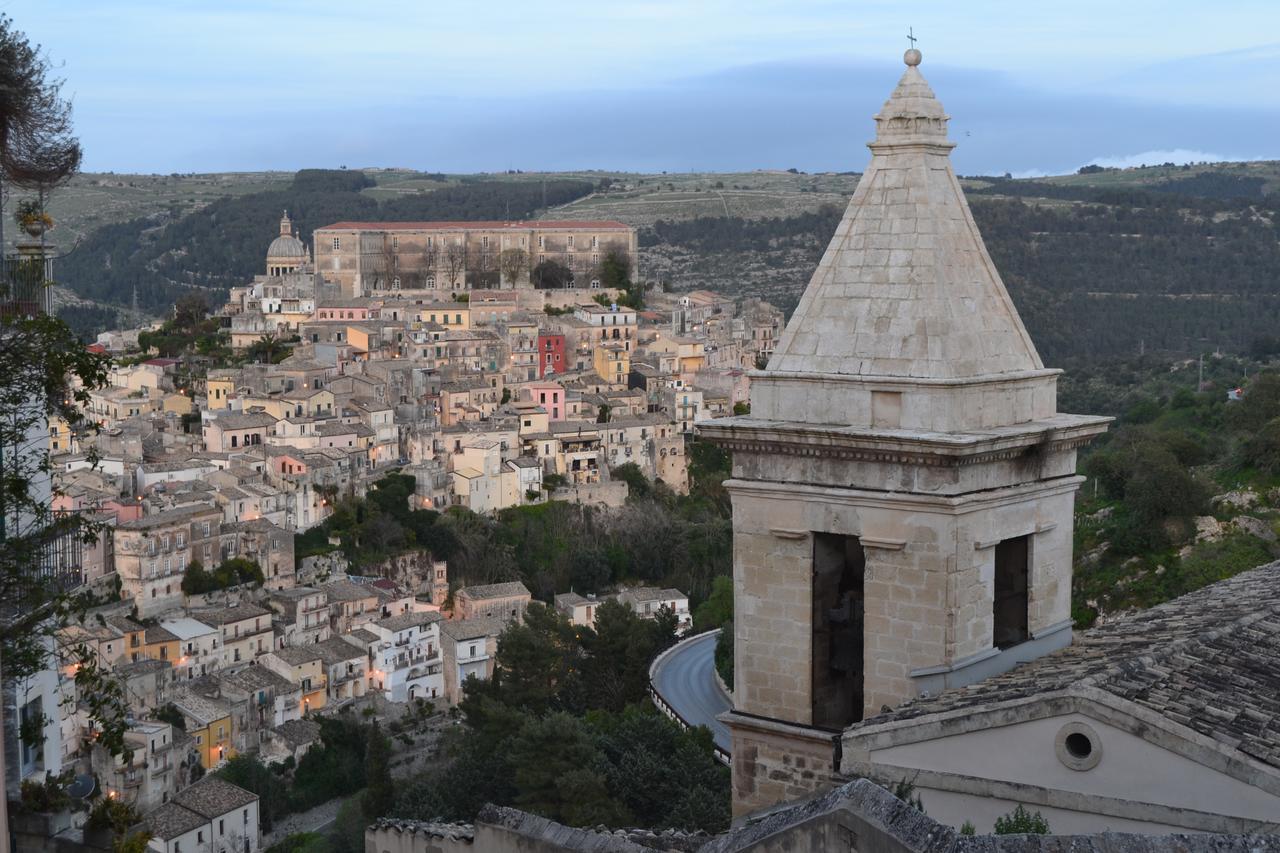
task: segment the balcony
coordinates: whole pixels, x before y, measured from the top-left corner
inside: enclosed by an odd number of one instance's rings
[[[52,313],[52,258],[41,258],[45,247],[28,239],[19,239],[19,255],[6,257],[0,263],[0,270],[4,271],[0,278],[0,317],[9,319]]]
[[[350,673],[343,674],[334,679],[331,683],[332,686],[335,686],[353,681],[363,680],[366,674],[364,669],[357,669]]]

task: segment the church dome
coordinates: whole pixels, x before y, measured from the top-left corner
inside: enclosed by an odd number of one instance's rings
[[[286,210],[281,218],[279,235],[269,245],[266,258],[268,275],[281,275],[295,271],[310,260],[305,244],[293,232],[291,221]]]
[[[273,240],[268,249],[267,255],[268,259],[306,259],[307,255],[305,246],[300,239],[291,235],[281,235]]]

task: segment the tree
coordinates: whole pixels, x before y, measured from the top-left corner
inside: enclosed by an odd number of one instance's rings
[[[719,627],[734,617],[733,580],[730,576],[719,576],[713,580],[710,595],[699,605],[695,608],[693,616],[693,626],[695,631],[701,631]]]
[[[500,273],[495,256],[486,248],[482,247],[477,251],[470,252],[466,265],[466,279],[470,289],[493,289],[500,285]]]
[[[365,752],[365,776],[367,786],[362,797],[362,809],[366,821],[371,822],[390,813],[395,801],[395,788],[390,773],[390,743],[376,722],[369,728]]]
[[[190,293],[176,302],[174,308],[174,324],[178,329],[191,330],[198,326],[208,315],[209,309],[207,301],[201,293]]]
[[[1280,416],[1280,373],[1266,372],[1258,375],[1245,387],[1243,398],[1238,406],[1232,406],[1230,422],[1237,428],[1244,431],[1254,431],[1262,428],[1264,424]]]
[[[720,633],[717,637],[714,653],[714,662],[716,670],[728,689],[732,691],[734,684],[734,621],[730,619],[721,624]]]
[[[650,497],[653,491],[653,485],[635,462],[628,462],[614,468],[610,472],[613,479],[624,481],[628,486],[628,501],[644,500]]]
[[[83,150],[72,130],[71,103],[61,97],[62,80],[52,76],[50,62],[39,46],[32,46],[25,34],[15,29],[11,17],[0,15],[0,201],[9,185],[39,191],[42,209],[44,196],[67,181],[78,171]],[[4,245],[3,223],[0,221],[0,246]]]
[[[272,829],[276,820],[288,812],[287,794],[284,782],[254,754],[238,754],[227,761],[225,765],[216,772],[216,776],[253,793],[259,797],[259,811],[263,829],[268,831]]]
[[[642,702],[648,694],[648,666],[657,654],[674,643],[676,623],[674,615],[668,608],[661,608],[656,618],[644,620],[630,608],[610,598],[597,607],[594,631],[582,631],[580,641],[585,654],[579,665],[581,700],[587,708],[621,712],[629,703]]]
[[[527,274],[529,267],[529,255],[524,249],[516,248],[509,248],[501,252],[499,256],[499,268],[503,279],[509,286],[515,286],[522,277]]]
[[[448,275],[449,288],[453,289],[458,286],[458,278],[466,266],[467,256],[465,247],[459,242],[453,242],[447,245],[443,253],[443,263]]]
[[[195,595],[225,589],[234,586],[251,583],[261,585],[266,581],[259,563],[248,558],[236,557],[225,560],[212,572],[206,571],[199,560],[194,560],[189,563],[181,583],[182,592],[187,595]]]
[[[1026,834],[1047,835],[1050,831],[1049,824],[1040,812],[1031,813],[1020,803],[1014,811],[1009,814],[996,819],[994,829],[995,835]]]
[[[610,582],[611,574],[609,565],[603,554],[598,549],[583,549],[573,553],[570,574],[570,578],[573,589],[581,593],[593,593]]]
[[[165,722],[177,729],[185,731],[185,718],[180,710],[173,703],[169,703],[158,708],[154,713],[155,718],[160,721]]]
[[[576,656],[573,627],[553,609],[535,603],[528,608],[524,623],[513,623],[499,636],[494,684],[501,692],[502,700],[512,707],[541,714],[553,706],[559,688],[572,671]]]
[[[570,268],[556,261],[549,259],[540,262],[532,269],[531,280],[536,289],[564,289],[573,287],[574,275]]]
[[[592,735],[581,721],[563,711],[527,723],[511,744],[511,764],[518,793],[514,801],[521,807],[553,820],[573,825],[616,823],[621,816],[607,794],[604,777],[594,768],[601,760]]]
[[[275,356],[280,347],[281,341],[275,334],[269,333],[264,335],[257,341],[250,345],[246,353],[250,359],[257,363],[275,364],[277,360]]]
[[[589,718],[602,759],[600,763],[611,793],[639,825],[652,827],[667,826],[712,833],[721,831],[729,825],[728,770],[715,759],[711,732],[701,727],[685,731],[651,707],[633,706],[616,715],[592,714]]]
[[[611,249],[604,257],[600,265],[600,276],[601,286],[608,289],[625,290],[631,290],[630,272],[631,268],[630,261],[627,255]]]
[[[364,839],[367,824],[363,816],[360,794],[357,794],[343,803],[334,820],[334,827],[329,836],[330,846],[330,853],[361,853],[365,850]]]
[[[1280,474],[1280,417],[1267,422],[1259,429],[1247,437],[1241,449],[1243,460],[1249,465],[1267,474]]]
[[[418,254],[418,266],[416,271],[412,274],[418,287],[425,287],[427,278],[431,278],[433,287],[440,262],[440,254],[433,240],[431,244],[424,246]]]
[[[127,705],[121,683],[108,675],[85,645],[58,646],[62,627],[85,619],[91,597],[70,593],[79,564],[66,565],[60,555],[73,546],[94,543],[102,528],[77,514],[54,514],[49,496],[56,493],[48,448],[48,424],[60,418],[74,432],[94,429],[83,413],[91,390],[106,385],[107,359],[86,351],[65,324],[53,316],[14,312],[0,316],[0,440],[0,603],[0,655],[6,679],[26,678],[52,665],[77,665],[75,680],[99,733],[99,742],[116,755],[130,752],[124,738]],[[2,283],[12,290],[18,270],[9,268]]]

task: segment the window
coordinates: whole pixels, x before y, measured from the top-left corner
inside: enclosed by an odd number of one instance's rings
[[[398,240],[398,236],[392,236],[392,247],[393,251],[398,250],[399,246]]]
[[[218,829],[219,835],[225,834],[224,823],[223,819],[219,819],[218,825]]]
[[[567,247],[570,252],[574,250],[574,235],[568,235],[567,240]]]
[[[428,289],[434,289],[436,285],[434,276],[427,276],[425,283]]]
[[[488,249],[489,245],[489,236],[482,236],[482,248]]]
[[[595,250],[598,246],[598,236],[591,236],[591,248]]]
[[[392,290],[401,290],[401,280],[399,277],[395,277],[392,282]]]
[[[1084,722],[1069,722],[1061,728],[1055,737],[1055,750],[1058,758],[1064,765],[1073,770],[1080,771],[1090,770],[1101,761],[1102,747],[1097,731]]]
[[[341,249],[341,237],[332,237],[332,250],[337,251]]]
[[[545,248],[545,236],[538,236],[538,248],[541,249]]]

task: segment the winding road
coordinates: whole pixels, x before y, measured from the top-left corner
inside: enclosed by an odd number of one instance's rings
[[[717,719],[718,715],[731,709],[731,701],[717,684],[714,666],[714,650],[719,631],[712,631],[682,642],[654,662],[651,672],[652,685],[661,698],[689,725],[706,725],[711,731],[716,745],[728,755],[731,744],[728,728]]]

